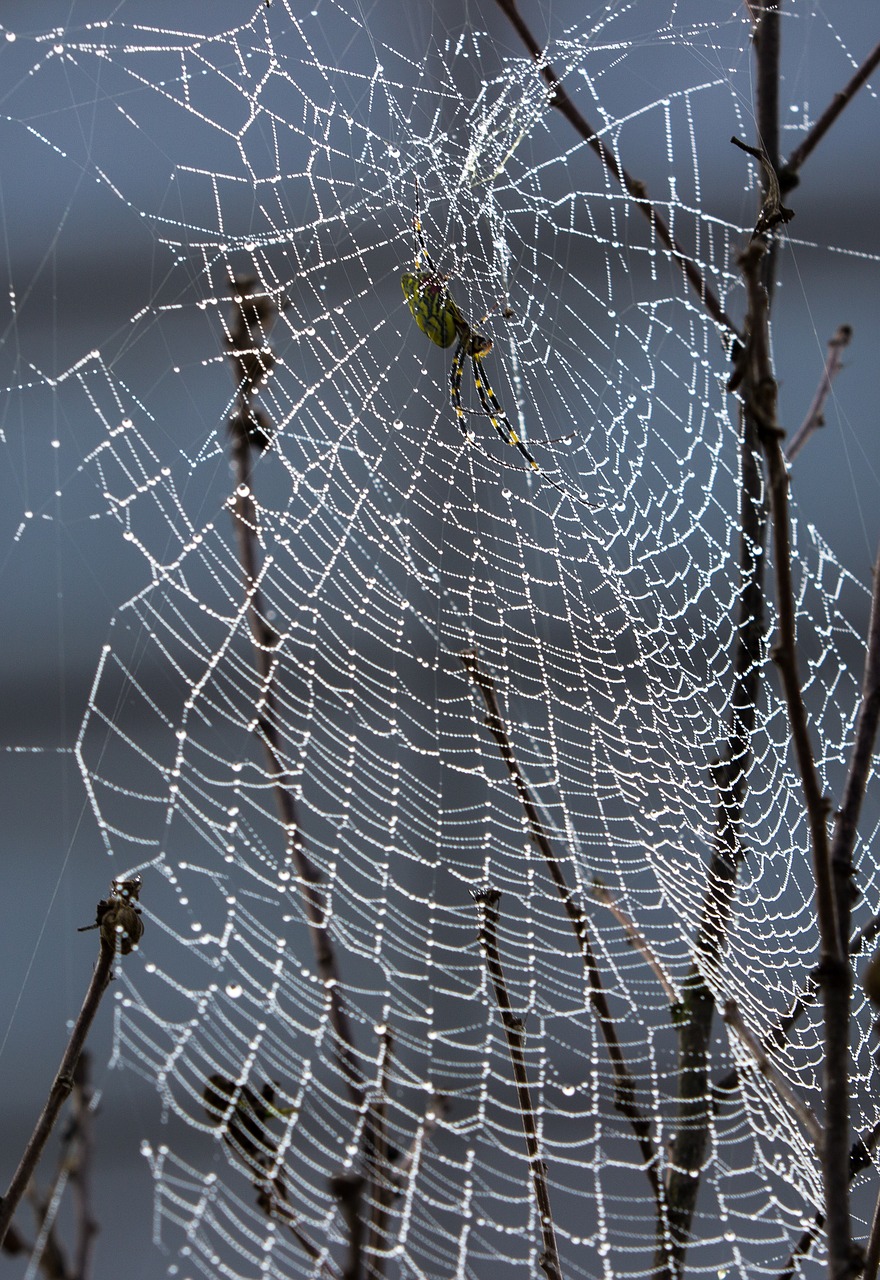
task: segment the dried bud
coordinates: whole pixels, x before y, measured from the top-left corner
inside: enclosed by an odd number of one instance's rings
[[[139,909],[136,905],[142,881],[138,875],[130,879],[111,881],[111,892],[109,897],[100,901],[97,906],[95,924],[85,927],[79,931],[95,928],[100,929],[102,940],[109,946],[120,951],[122,955],[128,955],[139,942],[144,930]]]

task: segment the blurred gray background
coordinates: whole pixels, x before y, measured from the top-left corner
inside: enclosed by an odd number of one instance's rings
[[[3,885],[0,933],[0,1181],[5,1185],[45,1096],[71,1020],[83,996],[96,946],[94,934],[80,935],[114,871],[99,845],[71,749],[113,614],[145,579],[142,557],[90,516],[96,507],[90,481],[76,471],[95,424],[65,418],[61,395],[46,395],[44,421],[17,421],[11,400],[1,421],[7,436],[2,499],[2,774]],[[215,32],[251,16],[249,0],[145,0],[30,2],[0,9],[3,100],[0,153],[0,212],[5,280],[16,292],[17,314],[0,305],[4,340],[0,384],[52,378],[94,347],[126,357],[131,316],[162,294],[168,255],[137,211],[173,202],[161,134],[169,119],[157,113],[150,165],[114,152],[105,94],[123,110],[132,85],[95,83],[93,98],[62,76],[31,72],[52,44],[35,37],[54,30],[53,40],[82,39],[90,21]],[[804,170],[790,235],[804,245],[785,255],[775,330],[784,422],[797,426],[816,387],[827,339],[842,321],[853,325],[854,335],[823,432],[797,462],[794,487],[802,519],[817,524],[841,561],[865,582],[880,534],[877,500],[879,379],[877,290],[864,289],[866,271],[876,280],[880,183],[875,134],[865,133],[866,103],[856,102]],[[150,1087],[132,1072],[108,1069],[114,999],[110,995],[89,1046],[101,1105],[95,1123],[94,1209],[100,1225],[95,1273],[98,1280],[143,1280],[164,1273],[166,1263],[150,1244],[152,1183],[139,1144],[163,1141],[158,1104]],[[523,51],[491,1],[375,5],[359,11],[370,29],[352,46],[331,5],[314,0],[329,48],[344,39],[339,61],[369,74],[386,40],[418,63],[432,46],[467,24],[494,32],[500,56]],[[876,14],[861,0],[837,0],[832,33],[821,17],[786,33],[783,151],[796,142],[805,111],[813,117],[843,84],[845,60],[829,56],[836,40],[861,59],[880,37]],[[183,427],[164,372],[169,360],[193,365],[221,354],[221,334],[176,330],[172,352],[160,327],[145,338],[139,357],[155,372],[151,406],[159,433],[197,445],[221,420],[231,383],[222,359],[212,367],[215,389],[200,397]],[[701,155],[701,178],[712,208],[736,221],[749,219],[741,158],[726,142],[736,121],[719,119],[717,154]],[[124,173],[126,203],[112,198],[74,159],[69,164],[34,134],[57,135],[60,127],[110,175]],[[583,21],[584,6],[574,0],[540,1],[529,17],[539,38],[552,37]],[[630,170],[662,189],[663,157],[626,156]],[[24,1262],[3,1256],[0,1276],[24,1274]],[[545,142],[572,143],[560,121]],[[270,22],[290,22],[285,7],[274,0]],[[388,306],[400,306],[399,285],[390,279]],[[647,97],[676,89],[660,82],[665,66]],[[203,159],[206,169],[221,166],[220,151]],[[831,243],[846,252],[822,252]]]

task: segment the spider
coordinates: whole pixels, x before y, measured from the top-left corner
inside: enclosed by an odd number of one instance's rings
[[[449,276],[441,274],[432,259],[425,242],[420,218],[418,182],[416,185],[416,201],[413,221],[417,243],[413,271],[402,273],[401,286],[413,318],[421,331],[434,343],[446,349],[458,339],[449,376],[450,398],[463,434],[468,438],[465,422],[466,412],[461,403],[461,386],[465,359],[470,358],[474,384],[482,409],[498,435],[504,442],[515,446],[535,472],[541,469],[515,431],[492,389],[482,376],[481,362],[493,347],[492,339],[474,329],[466,320],[450,293],[446,282]],[[419,269],[422,258],[428,270]]]

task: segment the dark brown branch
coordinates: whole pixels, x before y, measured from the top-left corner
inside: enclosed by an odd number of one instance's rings
[[[0,1245],[4,1239],[13,1217],[33,1175],[59,1114],[73,1087],[75,1069],[102,998],[111,979],[117,940],[123,953],[131,949],[130,941],[133,919],[142,928],[132,906],[118,897],[117,886],[133,883],[116,881],[109,901],[102,901],[98,907],[99,926],[101,931],[99,954],[87,992],[51,1088],[48,1098],[5,1195],[0,1203]]]
[[[825,425],[824,410],[834,379],[843,367],[841,353],[851,340],[852,330],[848,324],[842,324],[829,342],[824,369],[816,392],[802,424],[790,439],[785,455],[790,463],[798,454],[812,434]]]
[[[740,258],[749,296],[748,338],[743,396],[756,422],[768,470],[768,485],[773,523],[773,541],[778,619],[778,640],[772,654],[783,686],[794,748],[805,797],[813,850],[820,932],[827,959],[841,959],[827,829],[828,802],[823,793],[811,745],[806,707],[803,699],[797,661],[795,605],[791,558],[788,472],[782,448],[783,434],[776,417],[777,389],[770,356],[768,298],[761,279],[761,264],[766,247],[756,239]]]
[[[783,1047],[790,1031],[806,1010],[815,1002],[820,990],[821,969],[817,966],[811,970],[804,981],[801,991],[792,1002],[785,1014],[781,1015],[774,1026],[762,1040],[763,1050],[768,1053]],[[860,955],[866,943],[872,942],[880,932],[880,915],[874,917],[853,936],[849,948],[850,956],[854,958]],[[738,1073],[735,1067],[718,1080],[712,1087],[714,1092],[721,1094],[729,1092],[737,1086]]]
[[[538,1130],[525,1061],[525,1038],[523,1021],[514,1013],[507,990],[497,940],[500,893],[490,889],[473,893],[480,912],[479,936],[503,1025],[510,1058],[542,1235],[543,1247],[539,1262],[547,1280],[563,1280],[552,1214],[546,1168],[541,1155]]]
[[[474,684],[482,695],[487,711],[484,722],[497,743],[502,758],[513,781],[526,818],[530,837],[542,854],[570,921],[586,973],[590,1000],[602,1034],[615,1079],[615,1106],[629,1120],[643,1156],[646,1173],[655,1199],[659,1225],[663,1216],[663,1194],[658,1172],[658,1154],[653,1140],[650,1121],[643,1113],[636,1099],[635,1082],[627,1066],[593,952],[586,916],[567,883],[559,860],[548,838],[528,786],[516,759],[498,702],[493,680],[480,666],[476,652],[468,649],[458,655]]]
[[[92,1129],[92,1091],[89,1079],[90,1055],[84,1051],[74,1071],[74,1087],[72,1097],[72,1120],[75,1134],[76,1150],[71,1176],[76,1222],[76,1243],[74,1251],[74,1280],[89,1280],[95,1239],[99,1229],[91,1209]]]
[[[741,258],[749,305],[743,397],[757,423],[758,433],[767,464],[772,516],[779,640],[772,654],[781,679],[809,826],[819,930],[825,1029],[824,1091],[826,1139],[823,1148],[823,1173],[831,1280],[845,1280],[853,1274],[848,1182],[846,1176],[850,1138],[849,1091],[849,1027],[852,975],[848,946],[841,939],[841,907],[849,920],[848,902],[840,904],[833,872],[827,824],[829,804],[823,793],[814,758],[797,662],[795,599],[792,575],[788,497],[789,480],[782,444],[783,433],[777,421],[777,387],[772,368],[769,338],[769,298],[760,277],[764,243],[755,239]]]
[[[206,1113],[211,1124],[223,1126],[223,1141],[236,1160],[247,1172],[257,1193],[256,1204],[266,1216],[287,1226],[293,1237],[312,1261],[320,1259],[322,1251],[301,1228],[295,1211],[289,1199],[277,1142],[268,1127],[273,1120],[288,1115],[289,1111],[276,1107],[274,1086],[265,1081],[259,1093],[216,1072],[206,1081],[202,1095]]]
[[[743,851],[740,832],[752,758],[752,737],[763,672],[766,637],[764,565],[768,512],[756,421],[747,408],[742,414],[741,467],[739,503],[739,552],[740,584],[737,623],[732,656],[733,678],[729,704],[728,735],[719,759],[710,766],[716,794],[715,829],[702,913],[695,943],[694,956],[685,981],[679,1019],[678,1100],[675,1135],[671,1145],[666,1190],[674,1266],[683,1273],[704,1168],[708,1156],[712,1117],[709,1069],[716,1005],[705,974],[715,967],[726,945]],[[756,61],[756,114],[760,143],[775,170],[778,153],[779,14],[775,3],[750,6],[753,18]],[[669,1246],[665,1238],[657,1236],[654,1259],[655,1271],[659,1273]],[[741,377],[742,346],[734,345],[734,383]],[[766,198],[768,174],[762,165],[762,181]]]
[[[331,1188],[339,1204],[341,1213],[349,1238],[349,1246],[346,1264],[342,1272],[342,1280],[362,1280],[363,1246],[363,1216],[361,1210],[361,1203],[365,1180],[359,1175],[352,1173],[339,1174],[331,1180]]]
[[[788,190],[797,184],[799,171],[803,164],[858,91],[867,81],[871,74],[880,64],[880,44],[878,44],[854,74],[843,90],[836,94],[829,105],[812,127],[799,145],[790,155],[780,174],[783,191]]]
[[[379,1045],[379,1067],[376,1100],[371,1103],[372,1128],[374,1147],[374,1156],[366,1191],[366,1197],[370,1205],[370,1223],[366,1246],[367,1263],[370,1275],[376,1280],[382,1276],[384,1259],[386,1254],[389,1210],[396,1188],[392,1176],[392,1169],[387,1134],[387,1102],[389,1094],[388,1086],[393,1044],[390,1028],[386,1027],[381,1031]]]
[[[234,279],[236,313],[229,337],[230,355],[235,373],[237,389],[237,411],[230,423],[232,459],[237,482],[234,500],[234,524],[262,703],[258,727],[272,781],[277,811],[285,832],[288,858],[296,871],[317,969],[323,984],[336,1041],[336,1051],[352,1101],[362,1111],[366,1105],[365,1083],[357,1059],[352,1029],[343,999],[335,951],[330,938],[328,912],[321,873],[305,852],[295,799],[286,779],[287,771],[283,758],[275,684],[279,636],[268,622],[260,586],[259,517],[253,494],[252,448],[265,448],[271,439],[271,430],[252,402],[272,367],[273,358],[265,339],[278,308],[272,299],[257,292],[253,278]],[[364,1126],[368,1160],[372,1158],[371,1126],[368,1117]],[[253,423],[258,424],[260,436],[254,434]]]
[[[625,931],[630,946],[641,954],[645,961],[654,973],[671,1006],[679,1004],[679,998],[659,960],[650,947],[644,936],[638,929],[631,917],[617,904],[604,884],[595,878],[589,887],[593,896],[607,908]]]
[[[753,24],[752,39],[755,52],[755,70],[756,84],[755,93],[758,140],[775,175],[779,167],[779,124],[780,12],[781,0],[746,0]],[[765,180],[765,196],[770,192]]]
[[[549,90],[549,101],[569,122],[578,134],[591,148],[618,183],[636,202],[658,239],[680,264],[686,277],[709,314],[721,328],[731,335],[738,335],[737,327],[725,312],[718,298],[694,262],[679,244],[657,208],[647,197],[644,184],[630,175],[569,98],[559,78],[520,13],[514,0],[497,0],[498,5],[516,30],[528,50]]]

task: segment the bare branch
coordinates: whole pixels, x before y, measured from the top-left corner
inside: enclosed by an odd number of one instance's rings
[[[206,1081],[202,1095],[206,1113],[211,1124],[223,1127],[222,1140],[236,1160],[247,1172],[257,1193],[256,1204],[268,1218],[283,1223],[310,1259],[317,1262],[325,1252],[301,1229],[297,1215],[289,1199],[278,1144],[268,1127],[271,1121],[290,1113],[275,1106],[274,1086],[266,1081],[257,1094],[248,1085],[236,1082],[215,1072]],[[325,1261],[324,1270],[331,1274],[337,1274]]]
[[[730,335],[738,335],[737,327],[723,309],[719,299],[694,262],[676,240],[656,206],[647,198],[645,184],[631,176],[569,98],[559,78],[520,13],[514,0],[497,0],[498,4],[522,39],[549,90],[549,101],[572,125],[577,133],[591,148],[622,188],[633,197],[658,239],[680,264],[687,279],[714,321]]]
[[[473,893],[480,912],[479,936],[503,1025],[509,1052],[543,1240],[543,1249],[539,1262],[547,1280],[563,1280],[555,1234],[545,1164],[541,1156],[538,1131],[524,1055],[525,1039],[523,1022],[513,1011],[507,990],[497,940],[500,892],[489,889]]]
[[[866,83],[871,74],[880,64],[880,44],[878,44],[854,74],[843,90],[835,95],[831,102],[796,149],[791,154],[780,174],[783,190],[788,190],[797,184],[800,168],[861,87]]]
[[[745,1024],[736,1001],[731,999],[725,1002],[724,1019],[754,1059],[758,1069],[773,1087],[778,1095],[794,1113],[802,1127],[810,1138],[817,1152],[821,1154],[823,1138],[821,1127],[813,1112],[792,1090],[785,1079],[772,1063],[758,1040]]]
[[[473,682],[483,697],[487,713],[484,721],[498,745],[501,756],[512,778],[527,820],[530,837],[542,854],[564,906],[576,938],[588,980],[589,997],[598,1021],[615,1078],[615,1105],[628,1119],[638,1141],[657,1208],[658,1230],[663,1216],[663,1192],[658,1173],[658,1154],[653,1140],[650,1121],[643,1113],[636,1099],[635,1083],[626,1062],[593,952],[586,916],[566,881],[562,867],[546,833],[535,803],[515,756],[499,706],[493,680],[480,666],[477,653],[467,649],[458,655]]]
[[[604,884],[595,877],[590,886],[590,890],[594,898],[606,906],[624,930],[631,947],[640,953],[645,961],[654,973],[671,1006],[680,1003],[680,998],[657,957],[650,947],[644,936],[638,929],[631,917],[617,904]]]
[[[92,1161],[92,1091],[89,1079],[90,1057],[89,1052],[83,1052],[74,1073],[74,1087],[72,1095],[73,1124],[76,1144],[76,1149],[71,1168],[72,1195],[74,1200],[76,1217],[76,1243],[74,1251],[74,1280],[89,1280],[94,1243],[99,1227],[92,1213],[90,1188]]]
[[[803,423],[790,439],[785,455],[790,463],[798,454],[812,434],[825,425],[824,409],[831,390],[833,380],[843,367],[841,353],[851,340],[852,330],[848,324],[841,324],[829,342],[826,360],[822,376]]]
[[[709,1068],[716,1005],[706,974],[714,967],[726,945],[743,853],[741,827],[752,755],[752,737],[763,674],[766,637],[765,573],[768,508],[755,419],[747,407],[741,415],[739,522],[740,585],[732,656],[733,678],[730,694],[727,738],[719,759],[710,766],[717,797],[714,834],[702,912],[692,961],[685,981],[679,1019],[678,1101],[675,1133],[670,1150],[666,1195],[675,1268],[683,1273],[710,1139],[712,1120]],[[754,22],[756,118],[760,143],[774,170],[778,156],[779,12],[775,0],[749,6]],[[654,1256],[655,1271],[660,1269],[669,1247],[666,1237],[657,1237]],[[735,343],[733,384],[742,377],[742,345]],[[768,173],[762,165],[761,178],[766,198]]]
[[[141,884],[136,881],[113,881],[110,898],[98,903],[96,928],[100,928],[100,946],[98,958],[83,1004],[76,1020],[46,1102],[7,1191],[0,1204],[0,1246],[4,1239],[13,1217],[32,1177],[62,1108],[73,1087],[75,1069],[100,1003],[112,976],[112,967],[117,946],[124,955],[132,950],[134,933],[139,938],[143,928],[139,915],[132,904],[137,895],[132,886]]]
[[[360,1110],[366,1106],[365,1082],[357,1060],[354,1038],[342,993],[337,960],[329,932],[328,910],[320,872],[304,848],[296,802],[288,781],[281,743],[275,684],[279,635],[267,620],[260,582],[259,514],[253,495],[252,448],[264,449],[271,440],[271,427],[252,401],[274,364],[266,339],[278,309],[275,301],[257,290],[257,282],[249,277],[232,280],[236,310],[228,341],[238,396],[237,412],[230,423],[232,457],[237,482],[233,503],[235,528],[257,673],[261,684],[261,711],[257,726],[272,780],[277,812],[285,832],[288,859],[295,867],[317,969],[323,984],[336,1041],[336,1051],[352,1101]],[[366,1155],[372,1160],[371,1126],[368,1118],[365,1127]]]
[[[331,1188],[339,1204],[342,1217],[349,1235],[349,1249],[345,1267],[342,1272],[342,1280],[362,1280],[363,1242],[363,1217],[361,1211],[361,1202],[364,1185],[364,1179],[359,1175],[352,1173],[343,1173],[331,1179]]]
[[[798,1270],[798,1261],[809,1254],[812,1246],[823,1230],[825,1219],[821,1212],[817,1212],[811,1225],[801,1236],[789,1256],[777,1280],[792,1280]],[[873,1164],[872,1153],[880,1139],[880,1124],[876,1124],[866,1137],[857,1139],[850,1150],[849,1171],[849,1179],[850,1183],[865,1169]]]
[[[761,261],[766,247],[756,238],[740,258],[749,302],[742,395],[755,419],[767,466],[773,525],[773,540],[779,638],[773,654],[782,683],[797,765],[800,774],[810,832],[820,940],[825,1023],[824,1095],[826,1139],[823,1148],[823,1170],[831,1277],[842,1278],[853,1274],[847,1167],[850,1138],[849,1086],[849,1027],[852,974],[847,944],[841,938],[841,909],[849,920],[849,902],[840,903],[832,867],[827,825],[829,804],[823,793],[813,754],[797,663],[795,601],[792,574],[788,496],[789,480],[776,413],[777,387],[772,368],[769,338],[769,299],[761,279]]]

